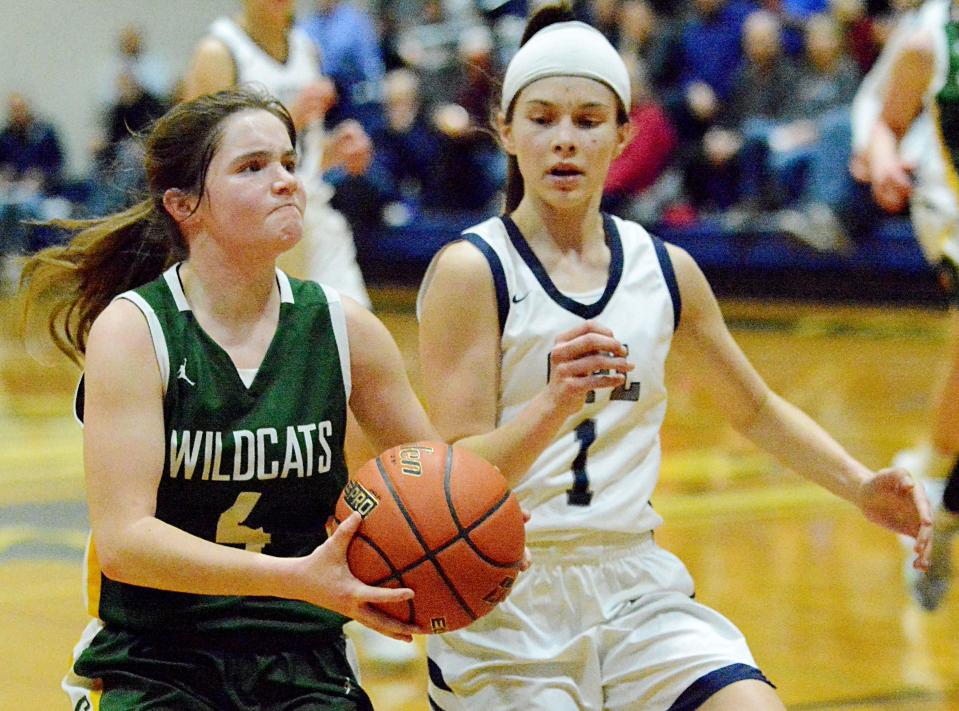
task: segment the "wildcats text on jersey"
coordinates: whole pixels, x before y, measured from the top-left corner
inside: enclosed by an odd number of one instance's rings
[[[181,477],[186,480],[238,481],[282,479],[294,476],[302,478],[329,472],[333,456],[329,444],[334,430],[330,420],[287,427],[283,430],[265,426],[256,430],[236,430],[229,432],[186,430],[173,430],[170,434],[169,477],[175,479]]]

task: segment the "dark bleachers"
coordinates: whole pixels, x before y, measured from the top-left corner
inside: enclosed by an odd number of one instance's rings
[[[661,226],[651,229],[662,238],[685,249],[697,260],[719,295],[764,298],[796,298],[833,301],[878,302],[944,306],[932,269],[927,264],[914,237],[907,216],[884,219],[871,234],[856,236],[857,249],[850,255],[817,252],[786,235],[774,232],[735,232],[726,230],[718,218],[704,218],[690,226],[681,228]],[[435,213],[417,214],[407,226],[381,230],[358,244],[360,263],[370,283],[418,283],[433,255],[466,228],[485,218],[482,214],[451,215]]]

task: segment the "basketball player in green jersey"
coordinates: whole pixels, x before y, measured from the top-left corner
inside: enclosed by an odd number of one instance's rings
[[[276,101],[248,90],[229,90],[180,104],[159,120],[145,143],[149,198],[120,214],[67,226],[79,230],[69,243],[37,253],[24,268],[27,307],[52,304],[50,333],[63,351],[85,366],[78,402],[84,424],[84,461],[92,534],[86,557],[88,603],[93,620],[76,648],[74,666],[63,683],[75,709],[363,709],[371,707],[348,664],[341,626],[349,617],[400,640],[421,631],[379,612],[371,603],[410,599],[412,590],[369,588],[351,575],[344,554],[361,518],[354,514],[328,539],[325,526],[346,476],[342,447],[347,404],[378,448],[438,436],[411,389],[397,348],[383,324],[354,301],[321,284],[290,279],[275,267],[276,256],[296,243],[302,234],[303,186],[296,174],[295,129],[287,111]],[[622,382],[625,349],[605,332],[589,330],[557,344],[558,377],[550,394],[508,436],[527,438],[554,425],[555,413],[577,407],[589,390]],[[518,462],[495,462],[508,473]]]

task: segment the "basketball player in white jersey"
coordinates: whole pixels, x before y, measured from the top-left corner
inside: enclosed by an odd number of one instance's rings
[[[222,17],[213,22],[206,37],[198,45],[185,81],[185,99],[243,84],[259,84],[290,108],[300,134],[301,171],[308,197],[304,239],[300,248],[287,257],[283,265],[296,275],[315,280],[334,287],[368,307],[370,302],[358,263],[351,230],[343,215],[329,205],[333,189],[323,181],[323,171],[338,163],[351,172],[364,172],[371,155],[368,137],[356,121],[348,121],[338,126],[329,138],[324,135],[323,118],[336,97],[332,82],[322,75],[315,45],[303,31],[293,26],[294,1],[243,0],[243,9],[236,18]],[[329,150],[323,151],[329,141]]]
[[[935,267],[952,309],[953,340],[947,373],[938,386],[930,441],[899,453],[893,462],[927,478],[927,488],[936,508],[931,567],[925,575],[910,575],[914,597],[926,610],[936,610],[947,592],[951,578],[951,540],[959,528],[959,340],[959,317],[955,308],[959,301],[959,162],[959,88],[959,7],[951,0],[927,0],[916,14],[889,64],[887,86],[896,90],[885,90],[868,146],[868,175],[876,201],[889,212],[899,212],[909,203],[913,227],[927,260]],[[917,133],[925,138],[922,151],[911,157],[905,152],[909,141]]]
[[[771,392],[730,336],[708,283],[689,254],[650,235],[640,225],[600,213],[599,204],[609,165],[628,140],[629,79],[623,61],[599,31],[573,20],[569,9],[547,6],[536,12],[505,75],[498,130],[511,162],[505,214],[475,226],[433,259],[419,296],[421,364],[430,418],[450,442],[488,432],[486,455],[521,464],[510,483],[531,518],[526,529],[533,565],[494,612],[462,630],[428,638],[431,707],[439,709],[607,710],[726,709],[738,711],[785,708],[754,660],[740,631],[721,615],[693,600],[694,584],[682,562],[654,542],[653,532],[662,520],[650,503],[660,470],[659,430],[666,410],[665,363],[672,344],[686,351],[739,430],[792,468],[858,506],[869,520],[916,538],[916,566],[925,566],[932,520],[925,494],[903,470],[869,471],[804,414]],[[573,402],[550,396],[551,382],[567,369],[554,360],[555,344],[600,327],[616,338],[633,369],[611,386]],[[553,422],[531,433],[517,428],[534,412],[554,412]]]

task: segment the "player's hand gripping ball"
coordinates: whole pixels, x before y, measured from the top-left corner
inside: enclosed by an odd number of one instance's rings
[[[394,617],[440,633],[461,628],[488,613],[508,595],[523,562],[525,547],[524,519],[517,501],[498,469],[471,451],[437,442],[420,442],[392,448],[362,466],[349,480],[335,507],[335,520],[338,525],[357,510],[364,518],[347,551],[348,563],[353,575],[369,585],[395,588],[408,586],[415,594],[412,601],[377,606]]]

